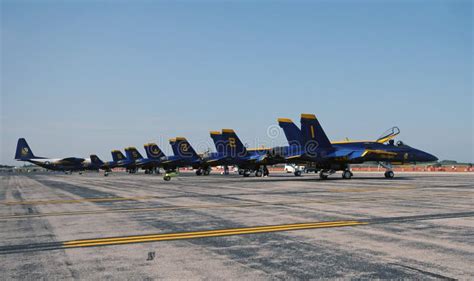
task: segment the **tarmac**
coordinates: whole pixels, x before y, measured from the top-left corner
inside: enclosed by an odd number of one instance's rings
[[[313,173],[297,177],[291,174],[275,173],[266,178],[244,177],[234,175],[197,176],[185,172],[166,183],[160,175],[113,173],[107,177],[97,173],[65,175],[56,173],[0,174],[0,265],[1,279],[87,279],[142,280],[157,279],[190,280],[215,279],[252,280],[340,278],[349,279],[474,279],[474,174],[412,173],[397,173],[394,179],[383,179],[383,173],[356,172],[352,180],[343,180],[339,173],[323,181]]]

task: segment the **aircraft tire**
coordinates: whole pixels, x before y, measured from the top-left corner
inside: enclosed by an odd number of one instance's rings
[[[294,175],[298,177],[302,175],[302,172],[298,170],[294,172]]]
[[[386,179],[387,178],[390,179],[394,178],[394,172],[392,171],[386,171],[384,175]]]
[[[200,169],[196,170],[196,174],[197,176],[201,176],[202,175],[202,171],[203,170]]]
[[[321,171],[319,175],[320,179],[324,180],[328,179],[328,175],[327,175],[322,172]]]
[[[345,170],[344,172],[343,170],[342,177],[344,179],[351,179],[353,174],[349,170]]]
[[[205,172],[203,174],[206,176],[210,175],[210,171],[211,170],[207,169],[203,171]]]
[[[166,181],[170,181],[171,179],[171,177],[167,175],[166,175],[162,178]]]
[[[257,170],[255,173],[255,176],[258,177],[262,177],[263,176],[263,172],[261,170]]]

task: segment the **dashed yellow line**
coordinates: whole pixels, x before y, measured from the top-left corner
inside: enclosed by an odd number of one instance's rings
[[[369,224],[367,222],[353,221],[335,221],[331,222],[317,222],[293,224],[287,224],[268,226],[262,226],[238,228],[211,230],[189,232],[157,234],[103,238],[80,240],[67,241],[62,243],[62,248],[68,248],[87,247],[113,245],[119,245],[135,243],[155,242],[160,241],[177,240],[225,236],[262,233],[288,231],[321,228],[339,227],[363,225]]]

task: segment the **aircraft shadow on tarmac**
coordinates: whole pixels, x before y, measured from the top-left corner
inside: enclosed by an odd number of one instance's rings
[[[245,182],[248,178],[248,183],[271,182],[309,182],[313,181],[316,182],[339,181],[345,181],[349,182],[354,181],[365,181],[382,180],[388,183],[392,182],[405,181],[410,181],[414,178],[400,176],[390,179],[386,179],[380,176],[362,177],[361,178],[355,177],[353,179],[349,180],[341,178],[340,175],[335,175],[323,180],[318,177],[296,177],[293,175],[278,175],[270,176],[266,178],[261,178],[251,177],[244,179],[237,177],[225,178],[227,177],[219,175],[223,181],[228,182]],[[205,179],[199,182],[207,182]]]

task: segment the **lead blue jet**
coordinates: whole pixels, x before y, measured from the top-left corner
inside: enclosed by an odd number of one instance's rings
[[[366,162],[378,162],[387,170],[384,174],[386,178],[394,178],[394,173],[392,169],[392,165],[409,163],[436,162],[438,158],[426,152],[411,147],[400,141],[395,144],[393,138],[399,134],[399,130],[395,127],[390,131],[374,141],[356,141],[330,142],[315,115],[311,114],[301,114],[301,130],[289,119],[282,118],[278,119],[280,126],[284,131],[289,143],[289,146],[272,150],[269,157],[282,160],[293,163],[313,162],[320,171],[320,179],[326,179],[331,174],[339,170],[343,170],[342,177],[349,180],[353,175],[349,168],[350,164],[354,164]]]

